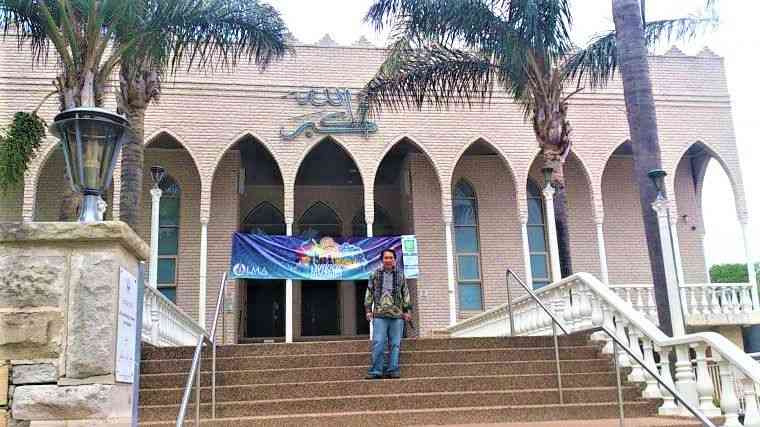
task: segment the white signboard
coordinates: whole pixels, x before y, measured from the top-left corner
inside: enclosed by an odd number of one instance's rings
[[[133,383],[134,379],[135,355],[135,343],[137,328],[137,303],[138,291],[136,278],[130,273],[124,269],[120,267],[119,284],[118,325],[117,330],[116,357],[116,382]]]
[[[416,279],[419,273],[419,260],[417,240],[415,235],[403,235],[401,238],[402,256],[404,268],[404,274],[407,278]]]

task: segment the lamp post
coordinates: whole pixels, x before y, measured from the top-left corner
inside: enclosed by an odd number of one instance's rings
[[[561,280],[561,271],[560,267],[558,243],[554,207],[554,195],[556,191],[551,184],[551,179],[553,172],[553,168],[548,166],[541,169],[544,176],[544,188],[542,192],[544,197],[545,212],[546,218],[545,220],[548,237],[548,244],[550,264],[550,271],[551,281],[554,282]]]
[[[668,200],[665,194],[665,178],[667,174],[664,170],[656,169],[647,173],[657,189],[657,195],[652,207],[657,215],[658,225],[666,282],[666,286],[673,336],[676,337],[685,335],[686,330],[680,294],[674,239],[669,218]],[[676,346],[676,355],[675,370],[676,386],[687,401],[693,405],[699,405],[696,381],[690,359],[689,348],[685,346]],[[683,409],[684,415],[687,410]]]
[[[162,191],[159,186],[165,175],[165,170],[160,166],[151,166],[150,173],[154,185],[150,192],[152,200],[151,225],[150,253],[149,276],[149,285],[154,288],[157,288],[158,247],[159,231],[159,224],[160,202]]]
[[[657,195],[655,200],[652,204],[653,209],[657,215],[659,234],[662,252],[671,322],[674,336],[680,336],[685,334],[685,323],[682,310],[678,277],[677,272],[677,264],[675,259],[676,255],[674,251],[673,237],[669,219],[668,199],[665,195],[665,178],[667,174],[664,170],[656,169],[647,173],[657,190]]]
[[[78,222],[99,222],[102,217],[99,213],[99,201],[110,184],[120,148],[128,131],[128,122],[124,117],[99,108],[74,108],[59,113],[50,128],[51,134],[60,139],[70,182],[74,191],[83,194],[82,206]]]

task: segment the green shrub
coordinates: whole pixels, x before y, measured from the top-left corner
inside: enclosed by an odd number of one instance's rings
[[[746,283],[748,280],[747,264],[715,264],[710,269],[710,278],[713,283]],[[760,276],[760,262],[754,265],[756,273],[757,271]]]
[[[23,177],[31,160],[36,154],[45,135],[45,122],[35,113],[16,112],[12,123],[5,131],[0,133],[0,192],[4,192],[11,188],[23,182]]]

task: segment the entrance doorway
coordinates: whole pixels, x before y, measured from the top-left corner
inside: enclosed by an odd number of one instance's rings
[[[370,330],[369,323],[366,318],[364,303],[365,295],[368,284],[368,280],[354,281],[356,297],[356,327],[357,335],[369,335]]]
[[[285,336],[285,286],[283,280],[247,280],[247,287],[246,324],[247,338],[273,338]]]
[[[301,292],[302,304],[302,336],[321,336],[340,335],[339,309],[338,282],[334,281],[302,281]]]

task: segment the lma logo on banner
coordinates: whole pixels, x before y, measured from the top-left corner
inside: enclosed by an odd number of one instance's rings
[[[266,267],[254,264],[252,265],[246,265],[242,263],[238,263],[233,266],[232,271],[235,276],[256,276],[264,278],[269,278],[269,273]]]

